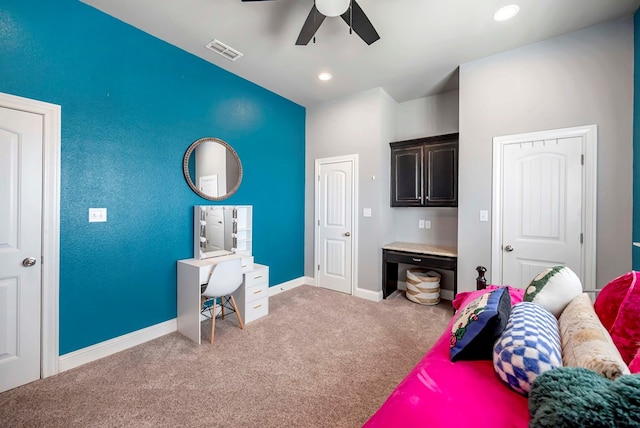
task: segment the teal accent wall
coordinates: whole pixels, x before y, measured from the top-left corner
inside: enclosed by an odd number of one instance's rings
[[[253,204],[253,249],[255,261],[270,266],[270,284],[277,284],[303,276],[305,128],[305,108],[115,19],[76,0],[3,0],[0,10],[0,92],[62,105],[60,281],[60,354],[64,354],[171,319],[176,317],[176,260],[192,257],[192,206],[200,204]],[[221,203],[201,199],[186,185],[182,173],[182,155],[194,140],[208,136],[222,138],[237,150],[245,172],[239,192]],[[88,207],[107,207],[108,223],[88,223]]]
[[[633,158],[633,242],[640,242],[640,87],[640,9],[634,14],[634,87],[633,146],[634,157]],[[640,272],[640,248],[634,245],[632,251],[632,269]]]

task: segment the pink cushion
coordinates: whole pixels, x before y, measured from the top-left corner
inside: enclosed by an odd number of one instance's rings
[[[636,354],[634,358],[629,365],[630,372],[633,373],[640,373],[640,349]]]
[[[631,271],[611,281],[601,290],[594,303],[594,308],[603,325],[609,332],[625,363],[629,365],[636,355],[640,346],[640,299],[640,272]]]
[[[528,427],[529,415],[526,397],[516,393],[503,384],[495,374],[492,361],[461,361],[453,363],[449,358],[449,344],[452,319],[443,334],[432,348],[396,388],[381,407],[364,426],[368,428],[380,427],[389,428],[400,427],[404,428],[419,427],[441,428],[460,427],[488,428],[499,427]],[[453,303],[454,307],[460,309],[480,295],[498,287],[491,286],[484,290],[459,293]],[[524,290],[509,287],[510,296],[513,304],[521,302]]]

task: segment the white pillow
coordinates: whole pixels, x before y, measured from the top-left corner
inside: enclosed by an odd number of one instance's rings
[[[566,306],[576,297],[582,293],[582,285],[580,280],[576,274],[569,268],[565,266],[557,266],[546,269],[536,276],[525,290],[523,301],[527,301],[535,303],[550,311],[557,319]]]

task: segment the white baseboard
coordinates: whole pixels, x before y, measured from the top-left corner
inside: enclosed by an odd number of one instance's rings
[[[177,331],[177,319],[173,319],[136,331],[81,349],[59,356],[59,372],[63,372],[141,344],[167,334]],[[292,289],[302,285],[310,285],[315,286],[315,279],[311,277],[302,277],[269,287],[269,296],[273,296]],[[363,289],[355,289],[354,296],[369,300],[378,301],[382,300],[382,291],[377,292]]]
[[[308,277],[301,277],[296,279],[292,280],[276,285],[269,287],[269,295],[270,297],[281,293],[302,285],[315,285],[315,279]]]
[[[130,333],[84,348],[59,356],[59,371],[62,372],[105,357],[143,343],[173,332],[177,330],[177,320],[173,319]]]
[[[383,298],[383,294],[381,290],[379,291],[373,291],[360,288],[356,288],[353,294],[356,298],[357,297],[372,301],[377,302],[381,301]]]

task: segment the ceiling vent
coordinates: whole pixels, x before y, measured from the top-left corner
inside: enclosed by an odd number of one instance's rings
[[[234,61],[244,55],[240,52],[223,43],[216,39],[210,42],[206,46],[207,48],[215,52],[232,61]]]

